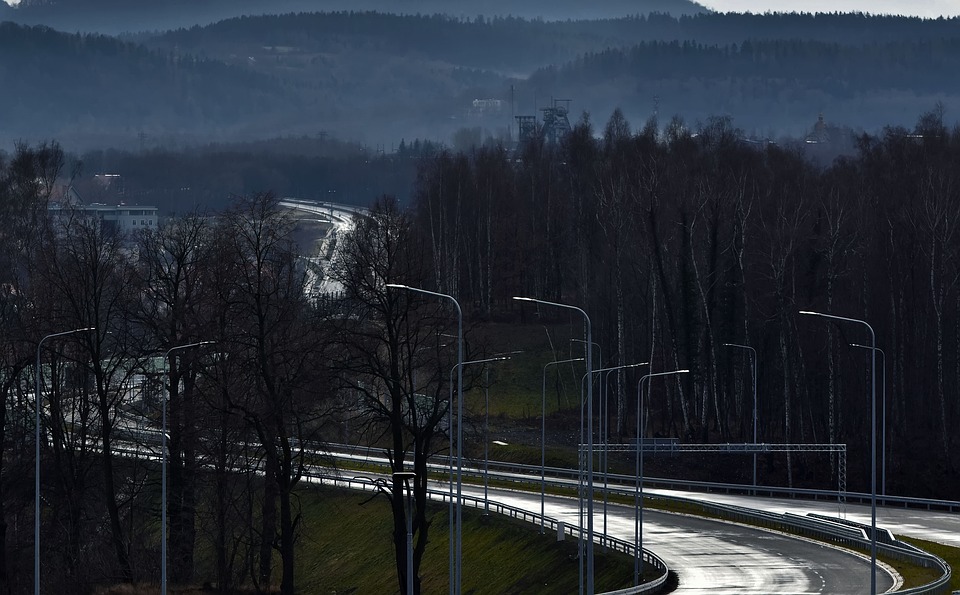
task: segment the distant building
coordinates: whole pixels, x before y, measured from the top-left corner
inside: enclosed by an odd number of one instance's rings
[[[489,116],[499,116],[503,114],[506,101],[499,99],[474,99],[468,111],[468,116],[474,118],[483,118]]]
[[[148,206],[109,205],[94,203],[87,205],[81,205],[74,208],[83,214],[97,218],[105,224],[112,226],[116,232],[126,234],[142,229],[155,228],[158,223],[158,207]]]
[[[158,208],[153,206],[129,205],[122,203],[115,205],[100,203],[84,204],[80,195],[71,184],[58,184],[51,196],[48,209],[52,216],[61,218],[70,215],[76,215],[94,218],[101,222],[105,229],[120,234],[127,235],[142,229],[155,229],[159,223]],[[97,177],[97,184],[115,185],[118,181],[116,176],[104,176],[103,178]]]

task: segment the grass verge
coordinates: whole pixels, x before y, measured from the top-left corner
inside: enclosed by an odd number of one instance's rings
[[[398,593],[389,506],[385,498],[321,488],[301,492],[304,530],[298,553],[298,591],[322,594]],[[576,542],[569,539],[558,543],[555,534],[540,535],[533,525],[500,516],[483,517],[478,510],[464,508],[463,513],[463,593],[545,594],[566,594],[575,590],[579,575]],[[440,505],[433,511],[430,539],[420,574],[423,593],[439,593],[447,591],[449,562],[447,507]],[[633,558],[598,551],[595,558],[597,592],[623,589],[633,582]]]
[[[955,591],[960,590],[960,573],[957,572],[960,567],[960,548],[952,547],[939,543],[898,535],[897,539],[920,548],[929,553],[936,555],[946,561],[953,571],[950,586],[950,591]]]

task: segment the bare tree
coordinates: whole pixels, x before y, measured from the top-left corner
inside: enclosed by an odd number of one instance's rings
[[[211,339],[214,331],[208,315],[212,309],[205,281],[209,279],[208,269],[216,264],[211,251],[212,233],[207,219],[198,213],[174,219],[161,227],[146,230],[138,237],[140,285],[145,289],[137,314],[149,343],[155,347],[156,355],[177,346]],[[168,494],[167,500],[170,529],[171,579],[177,583],[186,583],[193,579],[196,533],[196,514],[199,437],[197,391],[197,350],[178,351],[176,356],[163,363],[168,369],[168,426],[169,431]]]
[[[50,320],[61,328],[91,327],[97,330],[77,337],[84,349],[85,373],[84,390],[89,390],[97,418],[90,426],[98,432],[102,478],[102,496],[109,522],[112,547],[116,558],[118,576],[126,582],[134,581],[134,569],[131,562],[129,536],[121,522],[121,507],[125,505],[125,480],[115,468],[114,429],[125,395],[125,383],[137,367],[128,360],[136,355],[137,334],[129,314],[139,294],[132,268],[121,245],[121,238],[109,232],[99,220],[74,213],[64,213],[48,246],[39,252],[38,276],[51,301]]]
[[[9,575],[8,571],[17,565],[6,555],[16,547],[8,547],[7,519],[18,514],[18,510],[27,500],[10,492],[20,478],[28,475],[32,456],[28,460],[23,449],[27,434],[24,422],[26,408],[22,394],[22,383],[28,379],[25,373],[32,363],[32,342],[36,333],[31,312],[30,260],[46,230],[46,212],[47,202],[63,167],[63,152],[57,144],[43,145],[33,148],[19,143],[8,162],[0,152],[0,238],[0,338],[0,425],[0,591],[7,593],[15,591],[18,577]]]
[[[292,240],[293,222],[271,194],[261,194],[241,201],[226,214],[218,233],[222,242],[219,253],[220,265],[229,271],[218,291],[228,324],[219,344],[237,362],[248,389],[236,394],[225,393],[228,409],[242,417],[257,437],[264,462],[263,469],[266,475],[261,513],[261,539],[257,580],[262,586],[270,583],[272,550],[276,547],[281,557],[281,592],[287,595],[295,591],[294,574],[295,537],[300,520],[294,497],[294,490],[304,474],[304,457],[311,431],[316,430],[322,402],[326,397],[324,348],[329,338],[320,320],[305,297],[305,275]]]
[[[411,219],[392,198],[384,197],[377,202],[369,215],[356,217],[354,231],[340,243],[337,268],[332,274],[343,286],[348,315],[343,318],[345,348],[338,363],[343,369],[343,383],[360,398],[360,409],[354,413],[374,441],[383,441],[393,472],[410,471],[409,465],[413,465],[415,507],[412,525],[416,540],[413,556],[414,592],[420,593],[419,569],[427,545],[430,522],[427,512],[428,459],[434,452],[436,439],[443,435],[445,418],[448,412],[446,372],[456,352],[454,347],[443,348],[442,331],[448,330],[453,317],[437,300],[424,301],[419,295],[387,288],[386,283],[404,283],[418,285],[430,277],[425,247],[411,227]],[[391,504],[398,581],[402,593],[406,592],[407,563],[404,488],[402,481],[394,479],[385,493]]]

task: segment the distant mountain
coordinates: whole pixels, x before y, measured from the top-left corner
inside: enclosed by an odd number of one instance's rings
[[[58,138],[66,144],[136,146],[141,132],[150,139],[146,146],[247,140],[295,134],[328,135],[386,147],[414,138],[446,142],[465,129],[475,135],[507,137],[516,125],[513,115],[534,115],[554,98],[570,99],[571,119],[585,111],[601,122],[618,106],[636,123],[658,110],[666,118],[677,113],[690,122],[721,114],[733,117],[735,125],[765,136],[804,135],[822,111],[829,125],[848,125],[872,131],[888,124],[912,124],[918,114],[943,101],[947,115],[960,113],[960,19],[929,21],[902,18],[841,15],[791,16],[699,15],[675,18],[664,15],[590,21],[541,21],[345,12],[289,14],[229,19],[209,26],[126,37],[139,43],[97,35],[68,35],[45,28],[0,24],[0,147],[14,139]]]
[[[591,2],[580,0],[486,0],[483,4],[465,0],[23,0],[15,10],[4,6],[0,19],[31,25],[43,24],[60,30],[104,33],[114,35],[127,32],[160,31],[206,24],[229,18],[247,15],[279,14],[291,12],[376,11],[394,14],[444,14],[462,18],[505,16],[549,20],[613,18],[631,15],[657,13],[680,15],[707,12],[705,8],[690,0],[595,0]]]
[[[705,121],[712,116],[729,116],[735,125],[757,135],[774,139],[786,133],[799,137],[810,131],[821,113],[828,123],[876,133],[883,126],[913,126],[918,116],[941,103],[954,122],[960,112],[960,81],[953,73],[960,71],[960,36],[928,41],[902,41],[855,46],[800,40],[756,40],[724,46],[706,46],[690,42],[650,42],[623,49],[612,49],[589,54],[563,66],[540,69],[519,87],[522,92],[576,97],[578,104],[591,106],[602,119],[619,106],[631,121],[640,124],[657,109],[663,119],[678,114],[689,123]]]
[[[300,96],[269,76],[214,61],[174,56],[101,35],[69,35],[44,27],[25,27],[9,23],[0,23],[0,138],[6,146],[10,139],[56,138],[67,141],[116,142],[119,135],[134,139],[142,131],[152,135],[206,140],[211,135],[236,135],[253,128],[261,136],[276,124],[269,115],[286,111],[299,112]]]

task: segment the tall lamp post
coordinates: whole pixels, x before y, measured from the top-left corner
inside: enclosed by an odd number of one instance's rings
[[[886,414],[887,410],[886,399],[886,374],[885,353],[880,347],[875,350],[880,353],[881,357],[882,376],[881,407],[881,482],[880,492],[882,496],[886,496],[886,449],[885,445],[886,431]],[[867,349],[872,349],[870,346],[852,343],[849,346]]]
[[[636,434],[637,445],[636,466],[636,474],[637,480],[635,494],[635,543],[636,551],[634,575],[635,585],[639,585],[639,581],[642,576],[642,565],[643,551],[642,547],[643,495],[643,453],[644,441],[641,434],[642,427],[641,422],[643,407],[643,394],[642,390],[645,380],[649,385],[649,379],[654,377],[680,374],[690,372],[686,369],[646,374],[638,381],[638,402],[636,418],[637,429]]]
[[[35,595],[40,595],[40,460],[40,433],[42,404],[41,389],[41,352],[43,344],[47,339],[83,332],[96,331],[95,327],[85,327],[62,332],[55,333],[44,336],[37,345],[35,365],[35,398],[36,420],[35,443],[35,510],[34,577],[34,589]]]
[[[463,336],[462,309],[457,299],[450,295],[400,284],[387,283],[386,288],[399,289],[433,296],[451,301],[457,310],[457,341],[458,345],[457,366],[458,406],[457,455],[458,470],[457,475],[456,535],[456,565],[451,567],[450,590],[451,595],[459,595],[461,588],[461,579],[460,574],[462,559],[462,530],[461,526],[462,514],[462,456],[461,452],[462,436],[462,376],[463,354]]]
[[[752,377],[753,385],[753,443],[756,447],[758,437],[757,428],[758,407],[757,404],[757,355],[756,350],[752,347],[747,345],[732,343],[724,343],[723,345],[729,347],[737,348],[750,351],[752,355],[753,371]],[[757,487],[757,453],[753,452],[753,486]]]
[[[461,362],[451,368],[449,381],[450,393],[448,411],[448,423],[449,431],[452,435],[452,425],[453,375],[454,371],[458,370],[458,378],[462,380],[462,368],[468,365],[479,364],[510,359],[509,357],[495,357]],[[461,544],[461,518],[459,514],[455,515],[453,489],[453,464],[452,445],[451,443],[450,464],[450,477],[449,484],[450,488],[449,509],[450,528],[449,532],[450,536],[457,535],[456,543]],[[462,398],[462,388],[459,389],[457,428],[458,427],[457,455],[458,459],[457,502],[458,514],[461,503],[460,493],[461,491],[460,474],[462,468],[460,454],[462,445],[460,428],[462,424],[462,407],[459,403]],[[454,541],[450,540],[450,557],[451,591],[455,582],[459,593],[461,584],[460,575],[460,550],[454,553]]]
[[[798,314],[816,316],[836,321],[857,323],[866,327],[870,334],[871,338],[870,348],[871,352],[871,491],[871,568],[870,595],[876,595],[877,591],[876,582],[876,553],[877,549],[876,542],[876,355],[877,351],[875,333],[872,327],[867,322],[863,320],[810,311],[800,311]]]
[[[167,591],[167,457],[167,431],[166,416],[168,391],[161,406],[162,415],[161,444],[162,470],[161,485],[162,491],[161,502],[161,594],[166,595]],[[168,362],[171,352],[215,343],[215,341],[201,341],[172,347],[164,353],[164,362]]]
[[[668,372],[658,372],[644,375],[637,384],[637,488],[633,496],[633,505],[637,512],[634,524],[634,537],[636,541],[637,555],[633,562],[633,585],[640,585],[640,577],[644,575],[642,571],[643,563],[643,438],[640,433],[643,427],[640,423],[640,418],[643,412],[643,383],[646,379],[649,388],[649,379],[658,376],[669,376],[675,374],[685,374],[691,370],[672,370]]]
[[[593,524],[593,428],[592,424],[593,404],[593,393],[592,382],[590,382],[587,389],[588,409],[588,470],[587,474],[588,488],[588,496],[586,560],[586,571],[587,595],[594,595],[594,554],[593,541],[594,537]],[[546,301],[528,297],[513,296],[514,300],[530,302],[578,311],[585,319],[585,339],[588,344],[592,343],[592,331],[590,318],[585,311],[578,307],[560,303]],[[590,374],[593,368],[592,363],[592,349],[587,349],[587,374]]]
[[[403,482],[407,500],[406,513],[406,579],[407,595],[414,595],[413,546],[412,517],[411,500],[411,490],[409,484],[409,480],[416,478],[416,473],[412,472],[394,472],[393,475],[394,480]]]
[[[614,371],[648,365],[651,362],[641,362],[639,363],[629,364],[593,370],[594,374],[604,373],[603,380],[600,384],[601,387],[608,386],[609,374]],[[607,521],[607,500],[608,476],[605,460],[603,464],[604,484],[603,526],[603,533],[606,537]],[[601,438],[603,441],[603,455],[606,455],[608,448],[606,437],[604,430],[604,425],[601,421]],[[606,403],[608,394],[605,391],[601,400],[601,411],[607,411],[608,408]],[[581,395],[583,391],[583,385],[588,375],[584,375],[581,382]],[[581,409],[581,419],[582,417],[582,407]]]
[[[489,516],[488,484],[489,468],[489,447],[488,431],[489,409],[489,367],[485,366],[484,371],[485,378],[484,383],[485,402],[484,437],[484,516]],[[522,353],[522,351],[515,351],[492,358],[494,361],[509,360],[512,355]]]
[[[575,338],[571,338],[569,342],[579,343],[584,345],[585,351],[588,349],[596,349],[597,353],[597,358],[595,364],[597,368],[603,368],[602,348],[599,343],[592,341],[588,341],[584,339]],[[602,376],[598,387],[602,395],[604,386],[603,382]],[[581,389],[581,399],[583,394]],[[581,428],[581,438],[583,433]]]
[[[545,530],[545,411],[546,371],[549,366],[575,362],[584,361],[584,357],[553,361],[545,364],[543,368],[542,395],[542,417],[541,440],[541,526],[540,533],[543,534]]]

